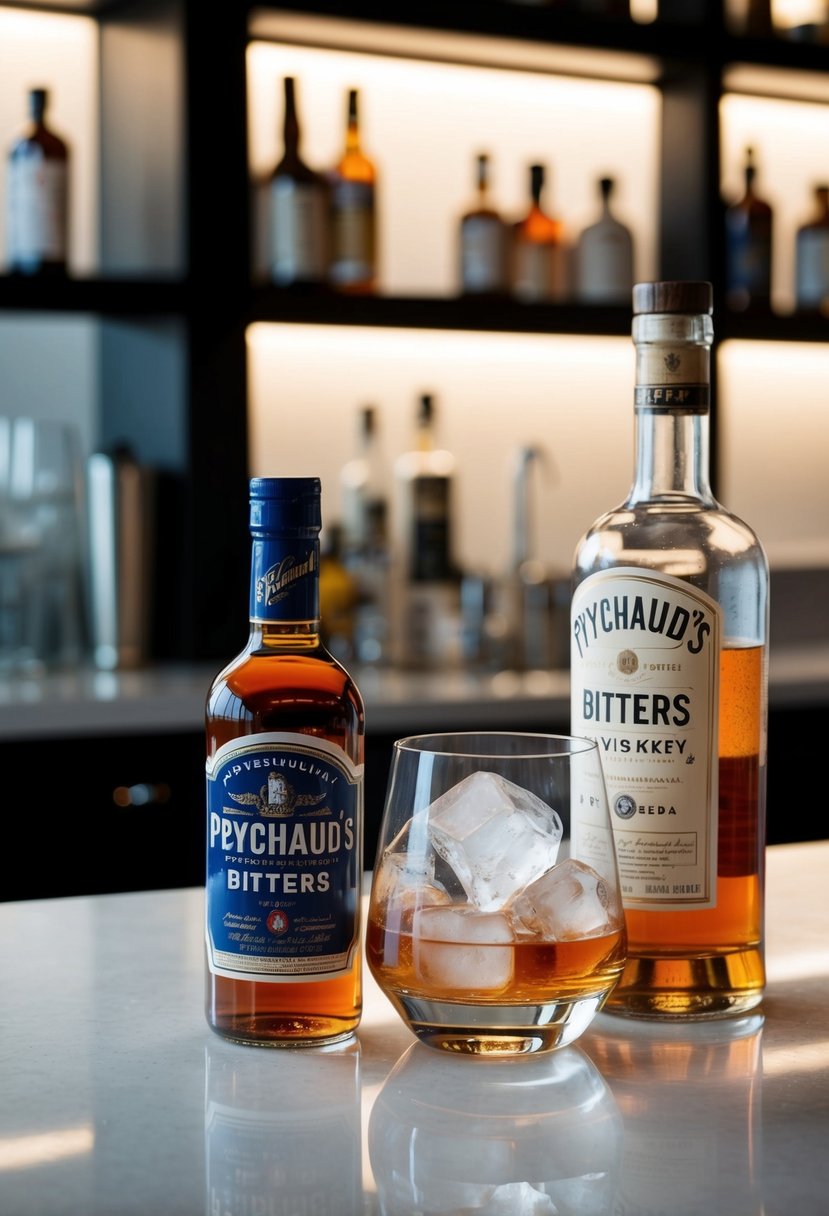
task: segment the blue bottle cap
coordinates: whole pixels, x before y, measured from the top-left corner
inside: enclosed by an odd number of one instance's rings
[[[253,478],[250,482],[250,529],[253,534],[288,534],[309,539],[317,538],[321,527],[321,482],[319,478],[309,477],[285,478]]]

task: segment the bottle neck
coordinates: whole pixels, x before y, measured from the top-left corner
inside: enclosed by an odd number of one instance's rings
[[[656,500],[679,503],[691,500],[708,503],[714,502],[709,482],[710,349],[713,334],[711,318],[707,315],[645,314],[634,318],[633,335],[636,348],[635,429],[635,475],[629,505]]]
[[[345,149],[347,153],[355,153],[360,151],[360,135],[358,105],[357,95],[355,91],[351,91],[349,95],[346,126],[345,143]]]
[[[300,141],[300,131],[296,105],[294,85],[292,81],[286,80],[285,84],[283,130],[283,141],[285,154],[298,156]]]
[[[259,629],[268,634],[313,637],[318,633],[319,611],[319,574],[320,552],[319,536],[302,537],[255,533],[252,542],[250,601],[250,620],[252,630]]]

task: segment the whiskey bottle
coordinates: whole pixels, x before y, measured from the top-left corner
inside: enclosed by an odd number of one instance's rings
[[[505,293],[507,285],[506,229],[502,218],[492,204],[490,197],[490,158],[485,152],[476,157],[476,198],[471,208],[461,216],[459,227],[459,276],[461,293],[465,295],[497,295]]]
[[[371,294],[376,290],[377,276],[377,171],[374,163],[362,150],[358,89],[349,89],[348,97],[345,142],[344,151],[330,179],[331,195],[331,210],[332,254],[329,273],[332,286],[340,291],[353,294]]]
[[[795,270],[796,286],[796,306],[798,311],[825,314],[829,311],[829,185],[819,184],[814,187],[815,214],[797,229]]]
[[[281,287],[316,290],[326,285],[329,261],[329,231],[328,192],[325,179],[305,162],[301,153],[301,132],[298,114],[295,78],[284,77],[283,151],[271,177],[270,190],[270,265],[272,282]]]
[[[758,193],[756,187],[757,168],[753,150],[750,146],[745,152],[744,175],[744,192],[741,198],[727,207],[725,212],[726,302],[730,310],[762,314],[770,312],[771,304],[772,249],[773,233],[773,210],[769,202]]]
[[[634,1016],[691,1019],[742,1013],[761,1002],[764,986],[764,866],[769,576],[764,550],[753,530],[716,501],[708,481],[709,368],[712,333],[712,288],[708,282],[637,283],[633,292],[633,338],[636,349],[636,471],[627,500],[595,521],[576,546],[571,611],[571,728],[599,740],[611,804],[629,939],[629,961],[606,1009]]]
[[[52,130],[47,121],[49,91],[43,87],[29,90],[30,128],[11,145],[7,167],[7,259],[9,272],[30,275],[64,275],[67,268],[68,223],[68,181],[70,158],[68,143]]]
[[[511,277],[513,294],[519,299],[529,302],[543,302],[560,301],[565,297],[567,288],[567,273],[563,226],[561,221],[548,214],[544,207],[545,167],[539,163],[530,166],[530,203],[525,217],[513,226],[511,255],[512,265]]]
[[[633,239],[629,228],[618,219],[612,210],[611,201],[616,181],[611,177],[603,177],[598,181],[601,207],[599,218],[580,233],[576,251],[576,296],[583,303],[619,305],[629,303],[633,282]]]
[[[435,432],[435,402],[432,394],[422,394],[419,399],[414,444],[395,461],[394,546],[395,565],[391,614],[397,633],[392,642],[395,661],[402,666],[451,666],[460,658],[460,582],[453,555],[453,528],[456,463],[453,453],[437,446]]]
[[[207,853],[206,880],[206,1015],[209,1025],[222,1036],[238,1042],[271,1046],[328,1044],[351,1037],[361,1017],[360,901],[362,856],[364,704],[353,679],[320,641],[319,584],[320,481],[315,478],[254,478],[250,484],[250,526],[252,541],[249,638],[243,650],[214,678],[206,699]]]

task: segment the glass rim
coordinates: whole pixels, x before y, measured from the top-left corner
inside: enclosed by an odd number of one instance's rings
[[[433,732],[407,736],[394,741],[393,748],[398,755],[404,753],[470,759],[520,760],[561,758],[583,755],[598,751],[598,742],[588,737],[558,733],[523,731],[480,731],[469,730]],[[528,746],[517,751],[497,748],[497,741],[520,741]],[[470,745],[476,739],[481,740],[484,746],[476,748]]]

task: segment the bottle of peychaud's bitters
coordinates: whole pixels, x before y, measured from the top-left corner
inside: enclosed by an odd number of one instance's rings
[[[250,525],[252,548],[249,639],[244,649],[213,680],[206,701],[207,849],[206,886],[207,1021],[220,1034],[235,1041],[270,1046],[329,1044],[352,1037],[361,1017],[360,891],[362,887],[364,703],[353,679],[320,642],[319,597],[319,536],[321,525],[321,486],[318,478],[256,478],[250,482]]]
[[[764,992],[764,886],[767,695],[768,565],[762,546],[752,529],[718,503],[708,483],[709,365],[713,332],[711,284],[693,281],[641,283],[633,288],[633,338],[636,349],[635,475],[628,499],[596,521],[578,543],[575,556],[571,621],[571,729],[599,740],[611,807],[629,941],[629,961],[605,1009],[632,1016],[689,1019],[742,1013],[758,1005]]]

